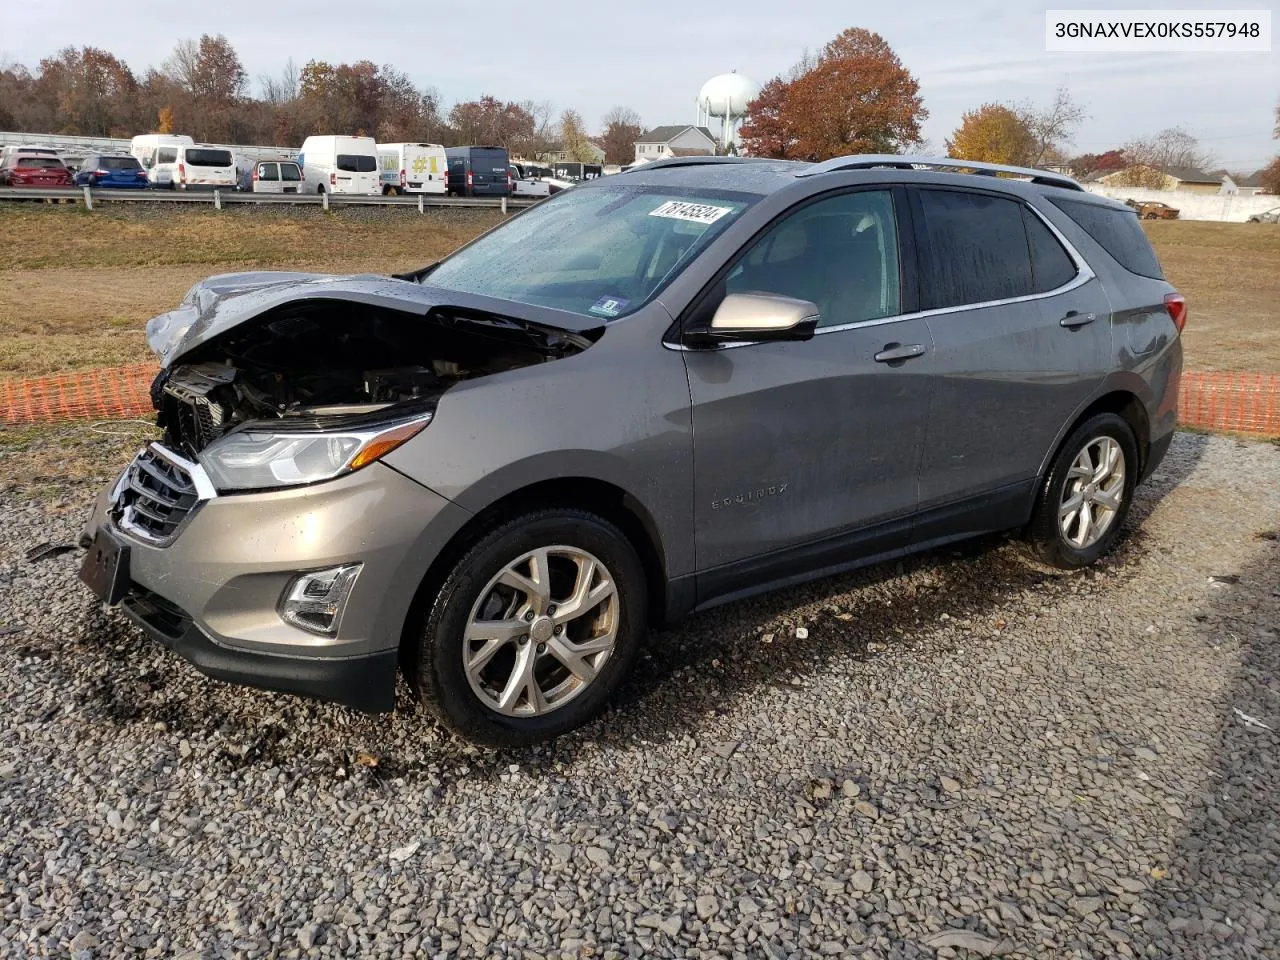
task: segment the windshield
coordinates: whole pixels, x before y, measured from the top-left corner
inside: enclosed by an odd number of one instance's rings
[[[632,313],[682,270],[713,239],[758,199],[755,195],[718,191],[692,192],[669,188],[618,185],[602,188],[565,191],[527,211],[441,262],[422,282],[433,286],[554,308],[606,320]]]
[[[198,149],[187,148],[185,155],[186,163],[193,166],[214,167],[230,167],[233,163],[231,152],[224,150]]]
[[[377,157],[369,155],[338,154],[336,160],[337,169],[346,172],[361,172],[366,173],[375,172],[377,168]]]

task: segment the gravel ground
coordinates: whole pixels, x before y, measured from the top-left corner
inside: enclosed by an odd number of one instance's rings
[[[779,593],[711,612],[659,636],[615,710],[583,732],[529,752],[485,753],[449,738],[411,706],[384,718],[213,683],[92,604],[75,581],[75,554],[27,565],[21,552],[34,543],[73,537],[91,489],[56,504],[14,487],[0,495],[7,530],[0,556],[0,627],[26,626],[0,639],[0,956],[220,956],[789,957],[1280,957],[1280,446],[1183,434],[1136,507],[1127,544],[1098,568],[1070,577],[1046,576],[1000,539]]]

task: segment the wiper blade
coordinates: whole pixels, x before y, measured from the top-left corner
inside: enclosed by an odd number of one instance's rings
[[[409,272],[397,274],[390,274],[391,278],[401,280],[420,283],[437,267],[441,261],[437,261],[428,265]]]

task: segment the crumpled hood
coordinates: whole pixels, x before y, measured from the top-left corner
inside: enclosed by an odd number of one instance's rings
[[[311,300],[343,300],[363,305],[384,307],[424,316],[434,307],[450,307],[486,311],[541,326],[577,332],[599,329],[600,319],[542,307],[522,304],[425,285],[415,281],[374,274],[344,276],[294,272],[262,271],[218,275],[199,282],[190,289],[177,309],[151,319],[145,328],[148,343],[165,368],[198,346],[279,306]]]
[[[262,313],[289,302],[313,299],[342,299],[364,304],[384,304],[395,308],[424,313],[438,302],[419,284],[377,275],[338,276],[297,272],[262,271],[218,275],[199,282],[188,291],[178,308],[147,321],[146,332],[148,344],[165,366],[195,347]]]

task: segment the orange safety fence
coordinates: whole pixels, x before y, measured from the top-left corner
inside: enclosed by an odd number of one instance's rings
[[[153,363],[140,363],[120,367],[98,368],[25,379],[0,380],[0,424],[11,425],[72,420],[106,420],[144,417],[154,414],[148,390],[158,371]]]
[[[0,380],[0,424],[9,425],[76,420],[103,420],[148,417],[153,413],[148,390],[158,370],[152,364],[142,363],[119,367],[94,369],[19,380]],[[1262,374],[1184,372],[1180,390],[1179,422],[1186,426],[1264,436],[1280,436],[1280,375]]]

